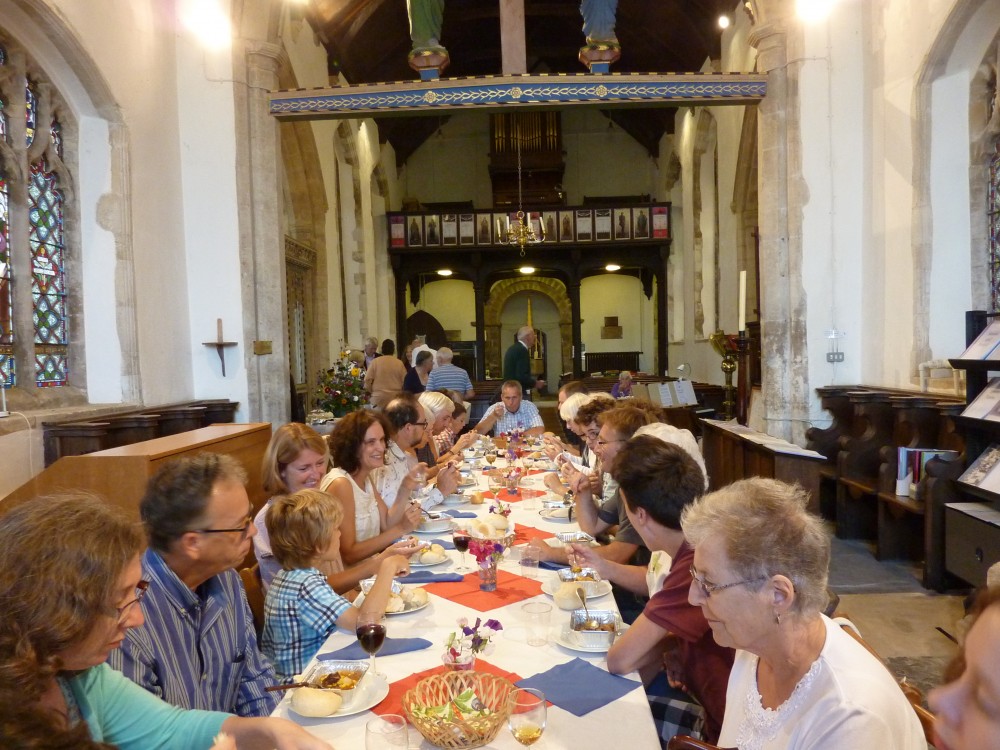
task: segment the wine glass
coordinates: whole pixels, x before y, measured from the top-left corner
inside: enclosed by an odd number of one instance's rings
[[[486,461],[491,467],[497,459],[497,454],[496,450],[491,448],[483,455]]]
[[[538,741],[541,737],[546,725],[546,700],[543,692],[536,689],[522,689],[514,689],[509,699],[510,711],[508,719],[508,726],[515,739],[522,745],[528,746]]]
[[[461,566],[455,570],[462,573],[472,572],[470,568],[466,565],[466,558],[465,556],[469,546],[470,536],[469,532],[465,529],[456,527],[453,531],[453,540],[456,550],[461,553]]]
[[[378,675],[375,664],[375,654],[382,648],[386,635],[386,628],[384,616],[377,614],[359,614],[356,625],[356,633],[359,644],[364,651],[369,654],[369,672],[373,677]]]
[[[499,499],[500,493],[505,488],[505,483],[504,479],[498,470],[491,470],[487,475],[487,481],[490,492],[492,493],[495,499]]]

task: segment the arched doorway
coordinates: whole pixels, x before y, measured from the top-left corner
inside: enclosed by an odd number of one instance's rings
[[[572,370],[572,320],[571,303],[564,284],[557,279],[544,277],[506,279],[499,281],[491,287],[484,311],[485,363],[491,375],[501,373],[503,353],[513,340],[503,332],[510,327],[505,326],[503,312],[514,296],[530,294],[546,299],[554,306],[557,316],[557,330],[547,331],[548,347],[547,370],[555,383],[560,373]]]

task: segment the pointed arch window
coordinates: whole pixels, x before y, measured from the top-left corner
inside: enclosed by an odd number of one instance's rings
[[[59,387],[69,383],[71,321],[65,234],[66,206],[64,185],[68,171],[64,160],[65,127],[54,112],[64,109],[57,93],[41,74],[35,72],[27,55],[9,55],[10,47],[0,42],[0,66],[15,68],[0,79],[5,85],[0,85],[0,137],[6,145],[7,160],[0,160],[0,385],[15,386]],[[15,116],[23,103],[23,115]],[[20,116],[25,132],[20,132]]]

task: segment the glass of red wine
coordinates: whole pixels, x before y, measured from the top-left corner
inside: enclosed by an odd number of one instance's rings
[[[386,629],[384,616],[377,614],[359,614],[356,625],[356,635],[361,648],[368,654],[370,659],[369,674],[376,677],[375,654],[382,648],[386,635]]]
[[[460,552],[462,556],[461,561],[461,566],[455,572],[467,573],[472,571],[466,564],[466,560],[465,556],[469,546],[470,535],[468,531],[460,528],[453,529],[453,541],[456,550]]]

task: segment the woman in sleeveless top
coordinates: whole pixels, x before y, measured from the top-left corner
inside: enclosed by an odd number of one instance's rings
[[[419,525],[421,518],[420,506],[409,503],[396,503],[390,510],[378,494],[371,477],[372,472],[384,465],[387,429],[384,417],[368,409],[354,412],[340,420],[330,437],[331,452],[335,468],[324,477],[319,487],[339,499],[343,505],[344,517],[341,526],[340,551],[344,563],[349,565],[382,551],[398,538],[411,532]],[[418,485],[415,468],[403,481],[403,487],[409,490]]]

